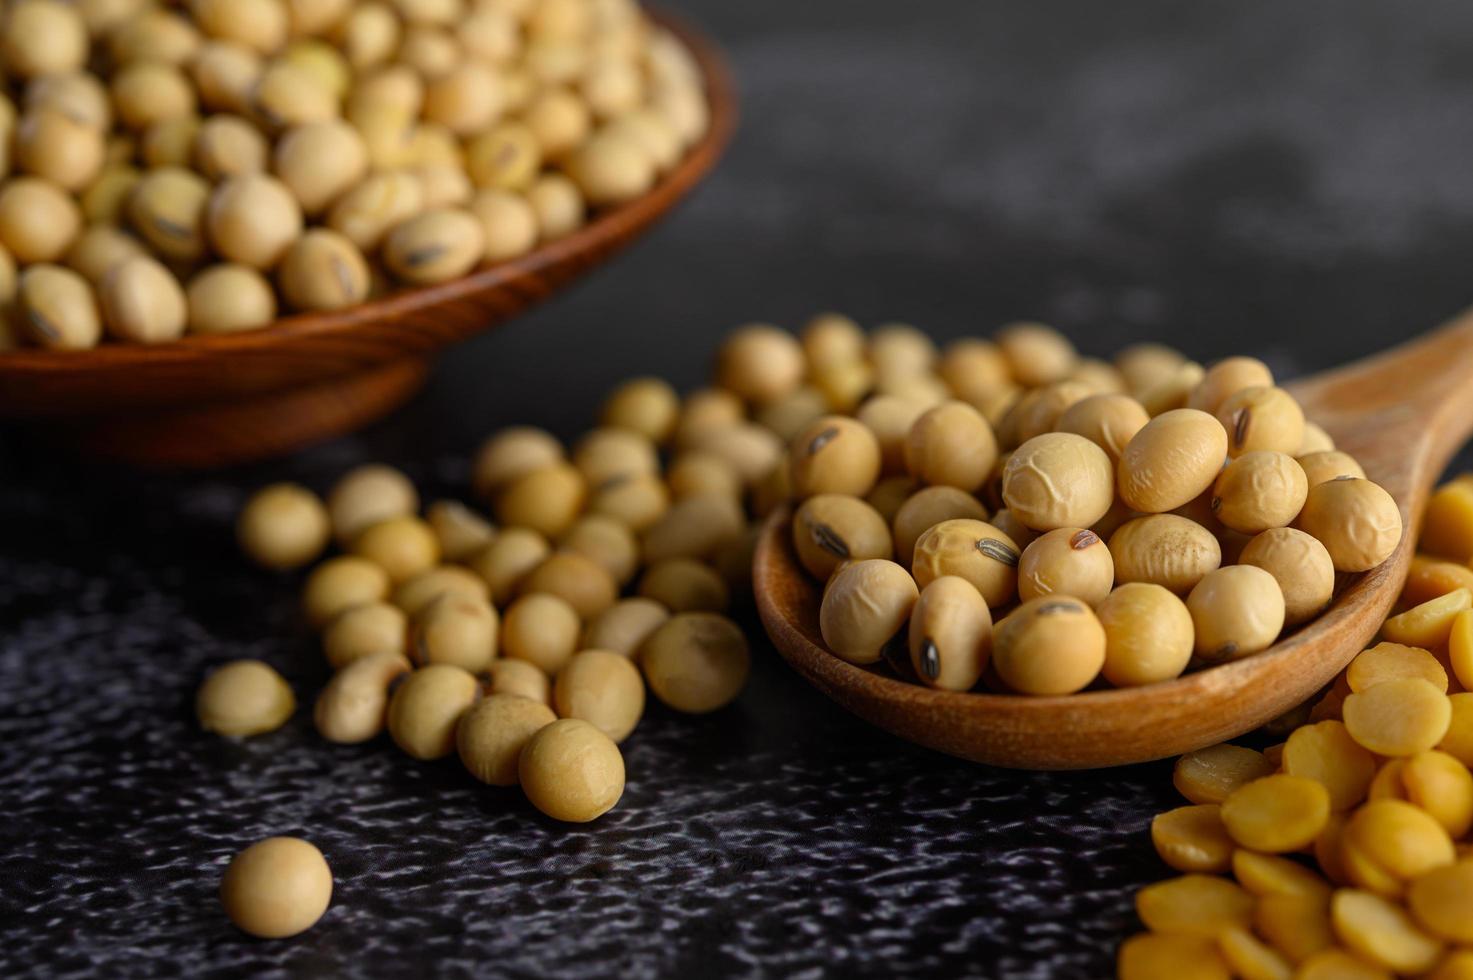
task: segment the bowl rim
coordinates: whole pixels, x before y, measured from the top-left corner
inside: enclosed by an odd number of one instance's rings
[[[516,258],[484,267],[445,283],[401,289],[343,310],[294,313],[259,329],[220,334],[189,334],[160,345],[108,341],[84,350],[58,350],[28,346],[0,352],[0,379],[83,377],[121,374],[166,364],[213,364],[245,354],[268,353],[346,336],[367,325],[392,321],[427,308],[505,289],[534,294],[550,292],[529,285],[558,267],[578,265],[581,258],[601,252],[610,242],[633,236],[686,196],[714,167],[732,138],[737,122],[736,92],[732,72],[716,44],[683,19],[660,9],[644,8],[651,21],[675,35],[689,50],[701,70],[709,116],[706,131],[649,191],[633,200],[601,212],[575,231]],[[487,317],[488,327],[501,317]]]

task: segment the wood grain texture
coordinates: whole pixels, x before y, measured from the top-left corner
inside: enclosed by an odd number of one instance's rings
[[[679,164],[645,196],[597,215],[585,227],[520,257],[443,284],[398,292],[340,312],[291,315],[264,329],[229,335],[191,335],[162,346],[107,344],[82,352],[23,349],[0,354],[0,422],[43,423],[51,433],[112,457],[149,465],[218,465],[268,457],[358,427],[397,405],[415,390],[403,382],[434,352],[506,321],[556,293],[627,246],[679,203],[715,166],[729,142],[737,120],[736,95],[728,67],[713,43],[677,19],[652,11],[652,17],[686,42],[704,72],[711,115],[707,132]],[[335,410],[315,417],[301,411],[304,403],[328,404],[332,385],[343,385]],[[364,397],[397,361],[417,365],[398,374],[398,385],[378,385],[375,397]],[[208,439],[214,443],[207,453],[188,444]],[[165,425],[166,411],[178,414]]]
[[[1091,691],[1061,698],[937,691],[897,679],[882,665],[862,669],[826,651],[818,627],[819,584],[806,575],[793,554],[787,508],[770,517],[754,561],[754,588],[762,621],[783,657],[820,690],[867,721],[911,741],[969,760],[1012,768],[1075,769],[1123,765],[1171,756],[1245,734],[1304,701],[1333,679],[1375,634],[1401,589],[1414,548],[1421,511],[1432,485],[1473,427],[1473,311],[1432,333],[1389,352],[1288,385],[1306,409],[1398,502],[1406,530],[1392,558],[1370,572],[1344,578],[1333,605],[1324,615],[1261,654],[1141,688]]]

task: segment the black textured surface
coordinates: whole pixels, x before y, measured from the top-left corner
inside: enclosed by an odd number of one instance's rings
[[[652,710],[626,747],[630,784],[621,805],[592,827],[567,829],[540,818],[517,795],[475,787],[452,763],[418,766],[384,746],[326,747],[301,713],[286,730],[238,745],[200,735],[190,719],[193,688],[211,664],[257,655],[279,666],[308,700],[322,671],[294,608],[294,583],[243,568],[230,542],[229,519],[251,486],[288,477],[320,487],[361,459],[388,458],[439,491],[459,487],[467,451],[493,426],[532,420],[571,436],[588,422],[602,392],[622,375],[653,372],[695,385],[719,330],[749,317],[791,323],[823,306],[914,321],[945,338],[1027,314],[1056,321],[1097,354],[1137,337],[1167,338],[1201,358],[1253,350],[1287,373],[1365,353],[1430,325],[1470,299],[1466,257],[1473,243],[1473,8],[1456,2],[1196,5],[892,3],[693,0],[681,6],[729,44],[745,91],[745,127],[728,163],[687,208],[625,259],[525,321],[467,345],[442,364],[429,391],[396,420],[282,463],[212,476],[146,477],[61,463],[11,438],[0,452],[0,974],[215,976],[254,970],[292,976],[830,974],[1102,977],[1132,921],[1131,890],[1163,873],[1143,832],[1151,813],[1173,801],[1165,764],[1092,774],[1016,774],[956,763],[866,729],[801,684],[760,641],[753,682],[736,706],[703,720]],[[291,942],[245,940],[220,916],[213,892],[230,853],[275,833],[303,833],[321,845],[337,876],[333,906],[320,926]]]

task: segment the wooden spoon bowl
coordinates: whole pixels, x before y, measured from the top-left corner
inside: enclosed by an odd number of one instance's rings
[[[437,286],[402,291],[343,311],[289,316],[265,329],[230,335],[192,335],[160,347],[108,343],[87,351],[20,350],[0,353],[0,422],[18,424],[87,453],[149,466],[218,466],[269,457],[357,428],[399,406],[423,384],[434,352],[507,320],[560,290],[630,244],[691,191],[712,170],[729,141],[736,122],[736,98],[729,70],[714,44],[676,19],[654,12],[652,18],[678,35],[693,53],[703,72],[710,109],[709,129],[683,160],[645,196],[600,214],[579,230],[516,259]]]
[[[1405,530],[1397,550],[1382,566],[1347,580],[1329,609],[1320,617],[1260,654],[1153,685],[1049,697],[939,691],[897,679],[882,663],[868,668],[853,665],[826,651],[817,625],[821,585],[807,575],[793,554],[788,509],[773,514],[763,531],[754,562],[754,588],[762,621],[782,656],[815,686],[860,717],[907,740],[969,760],[1012,768],[1079,769],[1129,764],[1172,756],[1226,740],[1253,730],[1308,699],[1334,678],[1374,635],[1399,594],[1415,545],[1420,514],[1434,480],[1473,430],[1473,315],[1472,311],[1422,339],[1352,365],[1301,380],[1289,386],[1307,412],[1399,502]]]

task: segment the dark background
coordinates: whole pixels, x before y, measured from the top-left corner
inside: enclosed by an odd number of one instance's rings
[[[1164,873],[1144,832],[1151,813],[1174,804],[1167,763],[1092,774],[1017,774],[960,764],[866,729],[803,685],[756,635],[754,680],[737,705],[707,719],[678,718],[655,706],[625,747],[630,783],[621,805],[593,826],[569,829],[541,818],[516,794],[475,786],[454,763],[417,765],[386,746],[331,747],[317,739],[304,710],[284,731],[238,744],[201,735],[191,718],[192,691],[210,665],[256,655],[281,667],[307,703],[321,678],[320,660],[295,613],[295,582],[246,569],[231,543],[230,519],[251,487],[286,477],[324,488],[351,463],[381,458],[406,467],[432,495],[461,489],[467,453],[494,427],[532,421],[571,437],[589,424],[603,391],[630,373],[661,373],[687,387],[700,383],[721,330],[753,318],[794,325],[820,308],[844,309],[867,323],[904,318],[946,339],[1026,316],[1053,321],[1098,355],[1138,338],[1166,339],[1204,360],[1239,350],[1265,356],[1284,377],[1360,355],[1427,328],[1473,299],[1473,10],[1465,2],[1142,4],[689,0],[680,7],[728,46],[745,97],[742,129],[725,165],[686,207],[631,253],[532,316],[457,349],[412,408],[369,431],[273,465],[195,477],[140,476],[64,463],[14,438],[0,446],[0,973],[212,976],[267,969],[286,975],[898,973],[1102,977],[1133,922],[1132,890]],[[224,861],[253,839],[299,833],[321,845],[337,877],[333,908],[313,931],[288,942],[252,942],[227,924],[214,897]]]

